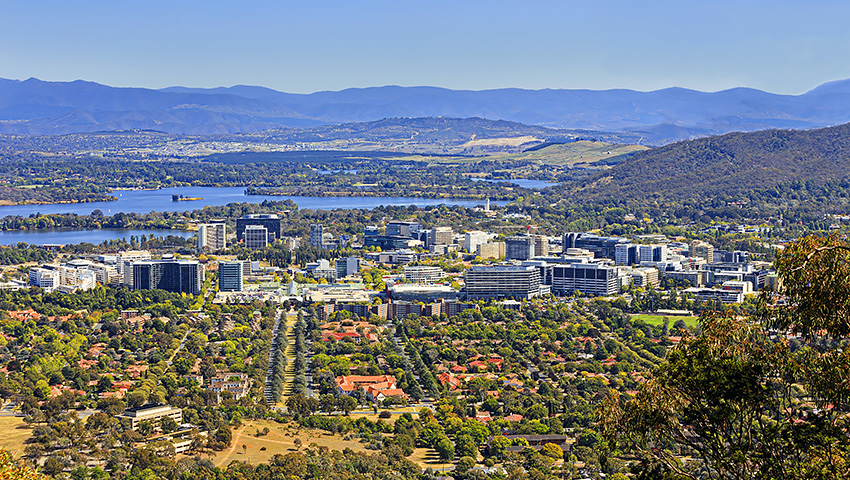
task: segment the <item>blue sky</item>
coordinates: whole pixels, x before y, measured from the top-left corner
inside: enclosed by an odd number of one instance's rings
[[[426,85],[475,90],[506,87],[652,90],[672,86],[714,91],[743,85],[777,93],[802,93],[823,82],[850,77],[850,1],[716,1],[709,2],[630,0],[552,1],[367,1],[188,1],[40,1],[0,0],[0,77],[22,79],[33,77],[56,81],[83,79],[116,86],[164,87],[175,85],[207,87],[249,84],[297,93],[383,85]]]

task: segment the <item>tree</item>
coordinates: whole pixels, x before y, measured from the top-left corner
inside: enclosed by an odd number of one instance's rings
[[[454,445],[448,437],[443,436],[436,442],[435,448],[441,460],[448,462],[454,460],[455,450]]]
[[[613,393],[599,413],[608,438],[641,455],[643,471],[667,472],[683,478],[697,478],[699,473],[682,465],[677,457],[679,453],[700,458],[703,477],[745,479],[850,478],[850,445],[845,417],[850,410],[850,350],[841,347],[850,335],[850,245],[845,237],[805,237],[778,253],[775,267],[784,286],[784,303],[775,304],[769,292],[762,293],[759,311],[749,318],[727,312],[702,314],[702,332],[671,350],[666,361],[657,368],[634,399],[620,403]],[[801,334],[803,346],[792,349],[785,333]]]
[[[170,433],[176,431],[179,427],[176,421],[170,417],[163,417],[161,421],[161,429],[163,433]]]
[[[475,466],[476,461],[473,457],[469,456],[464,456],[459,459],[455,469],[455,472],[462,475],[465,474]]]
[[[154,427],[152,423],[148,420],[144,420],[140,422],[135,430],[143,436],[147,437],[151,435],[154,431]]]
[[[341,396],[338,400],[338,408],[342,410],[346,416],[357,407],[357,401],[353,398],[349,396]]]
[[[221,426],[215,431],[214,438],[219,442],[223,443],[225,447],[229,446],[232,441],[232,433],[227,426]]]
[[[542,455],[551,458],[555,460],[559,460],[563,458],[563,450],[558,445],[551,443],[547,443],[541,448],[540,453]]]

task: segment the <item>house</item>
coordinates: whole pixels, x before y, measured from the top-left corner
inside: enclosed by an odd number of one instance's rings
[[[338,392],[342,395],[352,395],[357,389],[363,389],[368,400],[373,401],[382,401],[389,397],[396,396],[402,396],[407,399],[407,395],[397,387],[395,377],[388,375],[367,376],[363,375],[352,375],[336,377],[336,383]]]
[[[439,374],[437,379],[441,385],[447,385],[450,390],[454,390],[460,387],[461,381],[458,377],[446,372]]]
[[[209,384],[206,388],[218,394],[220,394],[225,391],[232,393],[235,399],[243,398],[249,391],[251,381],[248,375],[244,373],[221,373],[210,379]]]
[[[41,319],[41,315],[32,309],[25,310],[13,311],[8,311],[9,316],[13,319],[18,321],[25,322],[32,320],[37,321]]]

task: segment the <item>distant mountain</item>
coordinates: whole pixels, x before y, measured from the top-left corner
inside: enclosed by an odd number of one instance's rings
[[[738,88],[712,93],[676,88],[647,92],[628,90],[537,90],[505,89],[478,91],[454,90],[431,87],[404,87],[392,86],[297,94],[285,93],[262,87],[240,86],[205,89],[174,87],[158,90],[110,87],[90,82],[46,82],[35,79],[21,81],[0,79],[0,133],[61,133],[121,129],[152,129],[175,133],[237,133],[279,128],[373,121],[396,117],[476,117],[510,121],[551,128],[622,133],[642,138],[645,144],[664,144],[673,141],[738,131],[752,131],[773,128],[809,129],[850,122],[850,80],[830,82],[801,95],[778,95],[747,88]]]
[[[606,171],[576,182],[557,187],[562,194],[581,200],[604,200],[623,201],[640,199],[662,203],[669,200],[706,199],[744,195],[755,190],[766,190],[795,181],[819,185],[850,178],[850,123],[840,126],[806,131],[786,130],[770,130],[747,133],[732,133],[720,136],[680,142],[637,153]]]

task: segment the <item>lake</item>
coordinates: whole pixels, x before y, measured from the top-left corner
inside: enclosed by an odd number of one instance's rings
[[[52,244],[76,244],[85,242],[99,244],[105,240],[124,238],[128,240],[130,236],[140,237],[143,235],[161,237],[170,235],[188,238],[196,234],[192,231],[176,230],[150,230],[128,229],[41,229],[39,230],[11,231],[0,231],[0,245],[14,245],[20,242],[37,245]]]
[[[98,208],[106,215],[113,215],[120,212],[144,214],[155,211],[160,212],[190,211],[208,206],[215,206],[238,202],[258,204],[266,200],[279,201],[291,199],[302,209],[369,209],[384,205],[414,205],[420,207],[445,204],[470,207],[483,206],[484,202],[475,200],[432,199],[409,197],[325,197],[244,195],[244,187],[176,187],[157,190],[115,190],[118,201],[68,204],[0,206],[0,217],[13,215],[28,216],[33,214],[68,213],[87,215]],[[98,244],[105,240],[124,238],[143,235],[191,237],[195,232],[176,230],[96,229],[42,229],[23,231],[0,231],[0,245],[12,245],[22,242],[39,245],[48,244],[75,244],[83,242]],[[184,201],[171,201],[174,194],[189,197],[200,197],[204,200]],[[506,201],[491,201],[491,205],[506,205]]]
[[[300,209],[369,209],[384,205],[414,205],[420,207],[445,204],[472,207],[483,205],[483,200],[433,199],[409,197],[324,197],[249,195],[244,194],[245,187],[174,187],[157,190],[117,190],[112,194],[117,197],[118,201],[69,204],[26,205],[0,206],[0,217],[16,215],[21,216],[28,216],[35,213],[45,214],[56,213],[72,213],[80,215],[88,215],[97,208],[109,216],[120,212],[143,214],[153,212],[179,212],[200,209],[206,206],[217,206],[238,202],[258,204],[266,200],[279,201],[290,199],[296,203]],[[202,200],[184,201],[171,201],[174,194],[192,198],[201,196]],[[508,202],[491,201],[492,205],[503,205]]]

